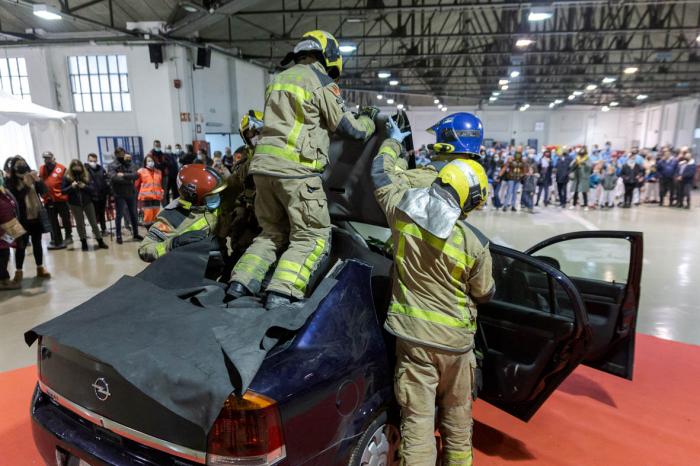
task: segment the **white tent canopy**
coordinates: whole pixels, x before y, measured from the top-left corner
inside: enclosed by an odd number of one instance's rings
[[[6,159],[15,155],[21,155],[27,159],[32,168],[36,168],[41,162],[40,157],[41,153],[46,150],[53,152],[59,162],[65,164],[72,159],[79,156],[79,152],[77,136],[77,115],[72,113],[65,113],[35,104],[0,91],[0,151],[0,168]]]

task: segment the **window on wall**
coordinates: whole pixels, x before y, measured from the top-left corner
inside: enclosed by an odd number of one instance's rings
[[[69,56],[69,74],[75,112],[119,112],[132,110],[131,101],[128,84],[128,73],[126,55],[101,55],[97,56]]]
[[[9,94],[20,97],[28,101],[31,101],[26,63],[25,58],[19,57],[17,58],[0,58],[0,89]]]

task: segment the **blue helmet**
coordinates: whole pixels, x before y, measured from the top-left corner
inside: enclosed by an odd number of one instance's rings
[[[475,115],[465,112],[460,112],[449,115],[427,130],[436,135],[435,151],[439,153],[472,154],[479,156],[483,138],[483,125],[480,119]]]

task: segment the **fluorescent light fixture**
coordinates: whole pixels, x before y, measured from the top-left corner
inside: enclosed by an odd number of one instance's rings
[[[522,106],[518,109],[522,112],[525,111],[529,108],[529,104],[526,104]]]
[[[633,74],[637,72],[638,70],[638,68],[636,67],[628,67],[624,69],[624,73],[627,74]]]
[[[516,46],[522,48],[527,47],[535,42],[533,41],[535,40],[527,39],[518,39],[515,44]]]
[[[493,91],[492,94],[492,95],[497,97],[497,95],[498,97],[501,93],[497,91]]]
[[[359,110],[360,107],[358,103],[356,106],[356,110],[357,108]]]
[[[583,94],[583,91],[577,90],[572,92],[572,95],[577,96],[579,96]]]
[[[563,100],[561,99],[556,99],[554,102],[554,104],[558,104],[556,105],[563,103]]]
[[[528,17],[528,21],[533,22],[544,21],[553,17],[553,9],[549,7],[539,7],[533,6],[530,11]]]
[[[194,5],[191,3],[181,3],[180,6],[186,11],[192,13],[199,11],[200,11],[200,8],[199,7]]]
[[[613,101],[609,103],[610,108],[611,107],[615,107],[619,106],[619,103],[617,101]]]
[[[351,17],[346,19],[346,21],[349,23],[357,23],[364,22],[366,18],[362,17]]]
[[[446,112],[447,111],[447,107],[443,106],[441,110],[442,112]]]
[[[56,9],[48,5],[44,4],[33,4],[33,14],[36,16],[41,18],[45,20],[61,20],[62,16],[58,14]]]
[[[550,110],[552,108],[556,105],[553,101],[552,103],[549,104],[549,105]]]
[[[644,100],[648,98],[648,95],[644,94],[641,94],[637,95],[636,99],[639,100]]]
[[[395,86],[399,84],[399,81],[397,80],[390,80],[388,85]]]
[[[610,107],[606,106],[603,106],[601,109],[601,111],[606,112],[610,111]]]
[[[566,98],[570,101],[574,100],[575,98],[575,96],[574,95],[570,95]]]
[[[434,99],[433,103],[437,105],[438,104],[440,103],[440,100],[438,99]]]
[[[391,73],[387,71],[381,71],[377,73],[378,78],[383,79],[389,78],[391,75]]]
[[[388,99],[387,100],[387,104],[392,105],[394,104],[394,99],[390,99],[392,98]]]
[[[700,42],[700,36],[699,34],[696,38],[696,41]]]
[[[596,89],[598,86],[595,84],[590,84],[586,86],[586,90],[588,91],[592,91]]]
[[[518,78],[516,77],[520,76],[520,71],[515,70],[511,72],[510,75],[511,78]]]
[[[509,83],[509,80],[507,79],[500,79],[498,83],[498,84],[502,86],[503,85],[505,85]]]
[[[397,106],[396,106],[398,110],[402,110],[404,107],[404,105],[402,104],[397,104]]]
[[[444,105],[442,104],[438,104],[438,109],[442,109]]]
[[[503,85],[502,87],[501,85],[501,90],[504,91],[508,90],[509,88],[509,86],[507,85]]]
[[[614,77],[604,77],[601,83],[608,84],[612,83],[616,81],[616,78]]]
[[[493,102],[497,100],[497,97],[493,96],[492,95],[489,99],[489,101]]]
[[[378,100],[382,100],[383,99],[383,95],[379,94],[378,93],[377,98]]]
[[[339,46],[339,49],[341,53],[343,53],[347,54],[355,52],[357,50],[357,46],[354,44],[350,43],[346,43]]]

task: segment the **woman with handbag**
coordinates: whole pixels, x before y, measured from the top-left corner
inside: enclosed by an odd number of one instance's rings
[[[23,267],[28,240],[31,239],[34,258],[37,268],[37,277],[47,279],[52,277],[43,264],[43,257],[42,234],[51,230],[47,213],[43,206],[39,196],[44,194],[47,189],[39,177],[36,171],[32,171],[24,158],[16,155],[10,165],[10,177],[6,186],[16,199],[19,213],[19,222],[27,233],[16,239],[15,263],[16,267],[14,281],[20,283],[23,277]]]
[[[107,249],[108,247],[103,240],[97,222],[94,206],[92,200],[94,189],[89,173],[81,161],[77,159],[72,159],[62,181],[61,191],[68,196],[68,202],[70,210],[75,220],[81,243],[81,248],[84,252],[88,250],[85,223],[85,218],[87,218],[92,230],[95,239],[100,249]]]
[[[10,248],[15,246],[15,239],[20,236],[26,233],[17,218],[18,214],[18,210],[17,203],[13,195],[4,187],[5,178],[4,173],[0,175],[0,291],[7,290],[15,290],[20,288],[21,284],[10,279],[8,271],[8,267],[10,256]]]

